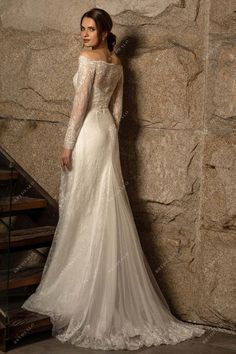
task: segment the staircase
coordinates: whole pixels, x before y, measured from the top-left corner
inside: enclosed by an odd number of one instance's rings
[[[4,352],[21,344],[24,338],[28,337],[40,332],[51,331],[52,325],[49,318],[43,315],[22,309],[21,306],[26,299],[33,293],[40,281],[47,254],[53,238],[58,219],[58,203],[28,174],[17,163],[1,146],[0,149],[0,350]],[[39,264],[32,264],[33,256],[40,257],[43,261]],[[43,248],[46,248],[46,252],[42,252]]]

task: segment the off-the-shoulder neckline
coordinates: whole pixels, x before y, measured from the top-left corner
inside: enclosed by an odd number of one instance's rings
[[[80,58],[84,58],[92,62],[99,62],[109,65],[115,66],[122,67],[122,64],[109,63],[103,60],[94,60],[85,56],[80,55],[79,58],[80,60]]]

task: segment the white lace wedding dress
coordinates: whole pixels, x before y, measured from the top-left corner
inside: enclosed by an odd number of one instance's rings
[[[120,349],[134,350],[144,346],[167,344],[175,344],[195,336],[201,336],[205,331],[201,325],[188,324],[177,319],[170,311],[143,252],[133,217],[121,171],[118,137],[118,130],[122,112],[123,80],[123,66],[99,60],[92,60],[82,55],[79,58],[78,70],[73,78],[75,94],[72,110],[64,142],[64,147],[72,149],[72,170],[62,170],[59,194],[59,219],[51,247],[45,265],[40,283],[35,292],[23,303],[22,308],[50,316],[53,325],[52,335],[62,342],[69,342],[76,346],[103,350]]]

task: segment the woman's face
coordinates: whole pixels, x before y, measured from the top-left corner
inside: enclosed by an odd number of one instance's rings
[[[95,22],[92,18],[86,17],[84,17],[82,21],[81,28],[81,39],[82,37],[84,47],[97,47],[99,44],[101,40],[101,36],[99,34],[98,29]]]

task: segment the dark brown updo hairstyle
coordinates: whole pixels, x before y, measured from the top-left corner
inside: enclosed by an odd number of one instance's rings
[[[80,27],[82,27],[82,21],[84,17],[88,17],[93,19],[95,22],[101,36],[102,31],[103,32],[108,32],[107,39],[108,50],[113,51],[113,49],[116,43],[116,35],[111,32],[111,31],[113,24],[112,20],[110,16],[105,10],[98,8],[92,8],[92,9],[84,13],[81,19],[80,23]]]

